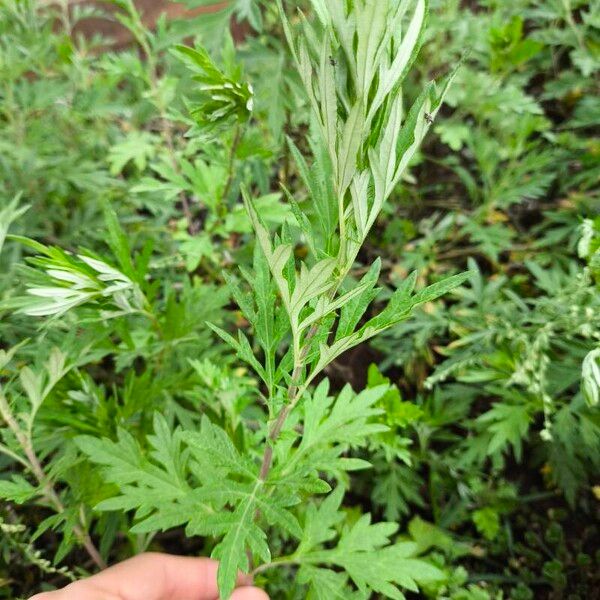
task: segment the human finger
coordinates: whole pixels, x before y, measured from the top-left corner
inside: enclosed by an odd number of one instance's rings
[[[74,583],[61,590],[37,595],[29,600],[190,600],[215,600],[218,596],[217,576],[218,562],[211,559],[184,557],[155,553],[145,553],[127,560],[86,579]],[[249,584],[247,577],[239,576],[238,585]],[[258,600],[262,600],[264,596],[255,596]],[[253,593],[251,587],[247,593]],[[249,599],[254,599],[250,594]]]
[[[232,595],[230,600],[269,600],[269,596],[262,590],[258,588],[254,587],[240,587],[235,590]]]

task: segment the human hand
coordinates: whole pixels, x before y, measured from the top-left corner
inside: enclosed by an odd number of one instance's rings
[[[74,582],[61,590],[34,595],[30,600],[217,600],[219,596],[216,579],[218,563],[212,559],[182,557],[156,553],[142,554],[118,564],[89,578]],[[255,587],[251,587],[248,579],[242,576],[238,580],[238,587],[231,596],[231,600],[269,600],[265,592]]]

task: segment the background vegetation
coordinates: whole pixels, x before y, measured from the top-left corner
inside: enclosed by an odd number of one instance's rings
[[[203,414],[224,429],[239,452],[251,452],[264,417],[258,379],[206,323],[230,332],[252,330],[225,281],[253,262],[254,238],[240,189],[250,189],[258,212],[271,231],[294,218],[288,192],[311,217],[310,197],[323,178],[305,174],[296,154],[311,153],[311,111],[286,44],[275,2],[238,0],[213,13],[158,21],[151,30],[128,0],[99,6],[8,0],[0,5],[0,411],[2,415],[0,470],[0,598],[24,597],[145,549],[209,555],[215,543],[198,525],[195,536],[166,520],[139,527],[157,506],[118,499],[140,476],[170,478],[180,473],[177,427],[199,431]],[[363,426],[386,425],[368,443],[345,440],[344,456],[371,462],[373,468],[330,476],[349,489],[342,507],[349,524],[359,523],[364,512],[400,525],[400,539],[415,542],[423,574],[431,566],[437,575],[418,582],[420,597],[463,600],[600,597],[600,292],[600,141],[600,4],[594,0],[432,1],[423,47],[403,89],[410,103],[430,79],[445,76],[463,59],[440,113],[357,258],[351,274],[358,279],[380,258],[382,292],[366,317],[373,317],[411,271],[418,271],[417,289],[469,269],[468,281],[443,298],[422,305],[410,318],[337,358],[323,373],[334,396],[349,383],[356,393],[389,384]],[[225,99],[201,98],[188,55],[173,49],[193,37],[205,47],[231,87]],[[321,581],[321,596],[308,577],[291,578],[289,570],[269,569],[256,574],[274,598],[331,598]],[[132,42],[119,50],[84,24],[93,18],[119,20]],[[274,530],[268,544],[284,556],[290,539]],[[294,255],[300,260],[310,251],[306,239],[296,233]],[[237,44],[229,35],[231,19],[236,20]],[[136,469],[137,479],[123,481],[126,469]],[[315,168],[325,160],[314,146]]]

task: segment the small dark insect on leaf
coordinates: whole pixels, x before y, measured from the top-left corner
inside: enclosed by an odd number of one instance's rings
[[[425,120],[430,124],[432,124],[434,121],[433,116],[429,113],[425,112]]]
[[[332,67],[336,67],[337,65],[337,61],[332,57],[334,56],[329,56],[329,61]]]

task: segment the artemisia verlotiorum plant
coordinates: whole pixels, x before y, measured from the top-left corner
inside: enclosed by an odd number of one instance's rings
[[[365,460],[352,456],[352,450],[368,445],[387,428],[378,416],[384,411],[378,403],[389,387],[383,384],[356,394],[348,385],[334,398],[325,379],[313,388],[332,360],[409,317],[414,307],[431,301],[463,282],[466,276],[454,276],[416,292],[416,273],[409,275],[378,313],[367,310],[378,295],[379,261],[374,262],[358,282],[351,275],[352,267],[383,206],[400,181],[437,113],[453,74],[439,87],[429,83],[407,110],[401,86],[420,48],[427,15],[426,0],[312,0],[314,20],[300,15],[291,23],[279,4],[284,31],[311,109],[313,124],[307,145],[311,158],[290,140],[288,145],[309,198],[299,202],[286,190],[296,223],[287,222],[273,237],[248,189],[242,191],[257,241],[252,269],[240,268],[241,278],[228,277],[229,289],[250,326],[252,340],[240,329],[235,337],[220,327],[212,327],[260,377],[265,410],[263,420],[246,427],[236,439],[205,415],[199,429],[172,427],[157,413],[145,454],[131,434],[122,429],[116,442],[90,435],[77,437],[76,444],[94,462],[103,466],[104,479],[119,491],[96,506],[105,511],[136,510],[135,533],[150,533],[185,524],[187,534],[216,539],[212,555],[220,561],[218,580],[223,599],[231,595],[238,571],[257,574],[276,567],[295,569],[310,598],[366,598],[376,592],[390,598],[403,598],[402,591],[441,577],[441,572],[418,556],[420,549],[414,542],[394,541],[397,523],[372,523],[369,513],[354,519],[341,507],[349,472],[370,466]],[[132,267],[127,276],[90,254],[71,255],[39,245],[37,264],[54,282],[31,287],[28,301],[15,301],[23,313],[59,315],[77,305],[95,303],[109,316],[148,312],[148,301],[140,291],[145,281]],[[221,73],[204,50],[179,47],[176,52],[195,73],[203,99],[190,110],[203,134],[220,124],[243,123],[252,115],[252,88]],[[310,251],[303,259],[295,256],[294,245],[300,238]],[[113,238],[119,241],[118,225],[112,221]]]

